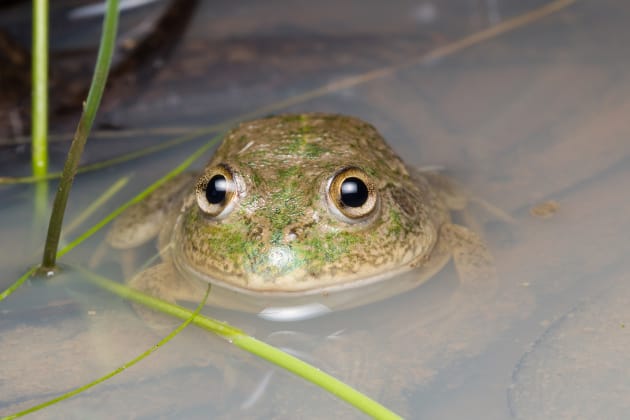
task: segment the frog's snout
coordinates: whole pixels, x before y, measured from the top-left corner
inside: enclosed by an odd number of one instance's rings
[[[277,246],[273,246],[269,251],[267,255],[267,260],[268,265],[277,269],[283,271],[293,266],[296,258],[295,252],[289,247],[284,245],[279,245]]]

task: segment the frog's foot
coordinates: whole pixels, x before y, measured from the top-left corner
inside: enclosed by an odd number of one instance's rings
[[[468,224],[471,218],[467,211],[470,204],[477,205],[493,219],[499,220],[505,223],[512,224],[516,223],[515,219],[505,211],[485,200],[479,197],[467,193],[461,185],[452,178],[434,169],[426,169],[420,168],[419,171],[429,182],[434,188],[442,200],[450,210],[457,211],[461,211],[465,220]]]
[[[473,289],[490,291],[495,289],[497,281],[496,271],[493,258],[482,239],[475,232],[463,226],[449,223],[441,226],[440,236],[450,250],[463,288],[468,290]]]
[[[201,287],[183,279],[176,273],[171,263],[161,263],[150,267],[139,273],[128,282],[129,287],[151,296],[165,301],[169,303],[175,304],[177,300],[184,300],[198,303],[204,298],[205,290]],[[170,316],[148,308],[142,304],[132,303],[134,311],[154,329],[171,328],[181,322]]]

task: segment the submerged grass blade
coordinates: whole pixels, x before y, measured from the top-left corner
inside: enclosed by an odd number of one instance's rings
[[[221,136],[215,136],[209,141],[197,150],[174,169],[148,187],[139,194],[113,211],[78,237],[58,251],[58,257],[61,257],[91,236],[112,220],[130,206],[143,200],[152,192],[160,186],[177,175],[181,173],[186,169],[197,159],[211,147],[215,145]]]
[[[206,128],[197,130],[193,132],[152,146],[103,161],[81,166],[77,168],[77,174],[85,173],[102,169],[118,164],[122,163],[165,150],[173,147],[199,138],[205,135],[215,133],[219,131],[215,125]],[[0,185],[5,184],[31,183],[43,180],[48,180],[60,178],[61,172],[50,173],[43,177],[28,176],[22,177],[0,177]]]
[[[49,7],[48,0],[34,0],[32,5],[33,9],[32,30],[32,95],[31,115],[32,137],[32,172],[35,177],[42,177],[47,174],[48,164],[47,136],[48,126],[48,35],[49,31],[48,18],[48,11]]]
[[[37,266],[33,266],[27,271],[16,281],[12,284],[6,289],[0,293],[0,302],[9,296],[14,292],[28,279],[36,272],[38,271],[39,267]]]
[[[379,419],[401,419],[402,417],[389,409],[343,382],[315,367],[268,344],[246,335],[233,336],[231,342],[238,347],[262,358],[316,385],[348,403],[371,417]],[[201,322],[195,324],[204,328]]]
[[[45,181],[40,181],[34,184],[34,207],[32,228],[33,236],[32,240],[33,240],[35,244],[41,244],[41,234],[44,230],[46,226],[46,222],[48,214],[49,200],[49,184]]]
[[[69,194],[83,149],[98,109],[107,78],[115,45],[118,17],[118,0],[108,0],[99,50],[94,73],[87,100],[73,139],[63,171],[62,176],[54,202],[47,235],[42,261],[42,267],[43,271],[55,268],[58,247],[63,219]]]
[[[79,394],[109,379],[136,364],[160,348],[165,344],[170,341],[193,321],[198,315],[202,308],[204,307],[210,292],[210,286],[209,284],[204,297],[193,313],[191,312],[184,322],[177,327],[170,333],[153,346],[128,362],[122,365],[113,371],[89,383],[65,393],[57,397],[14,414],[2,418],[4,419],[14,419],[38,411]]]
[[[179,165],[164,176],[152,184],[139,194],[113,211],[57,252],[57,257],[61,257],[70,251],[97,232],[126,209],[132,205],[143,200],[148,195],[161,185],[187,169],[192,163],[218,142],[220,135],[217,135],[199,148]],[[16,290],[30,277],[38,270],[38,267],[33,267],[5,290],[0,293],[0,302]]]
[[[49,56],[48,52],[49,20],[48,14],[49,6],[48,0],[34,0],[32,4],[32,32],[31,89],[31,131],[32,135],[31,148],[31,163],[33,176],[37,178],[46,177],[48,170],[48,65]],[[40,182],[35,185],[35,204],[34,215],[33,232],[37,237],[44,226],[47,213],[48,195],[48,183]]]
[[[119,179],[101,194],[70,223],[62,230],[62,237],[66,237],[71,233],[94,213],[101,208],[117,193],[128,183],[130,178],[128,175]]]
[[[295,374],[329,392],[367,414],[375,418],[384,419],[400,419],[400,416],[341,381],[311,365],[272,346],[247,335],[242,331],[226,323],[217,321],[199,314],[191,321],[197,326],[223,337],[236,346],[250,353],[254,354]],[[191,311],[187,309],[144,294],[103,277],[79,268],[88,280],[107,290],[120,296],[172,316],[182,319],[190,318]]]

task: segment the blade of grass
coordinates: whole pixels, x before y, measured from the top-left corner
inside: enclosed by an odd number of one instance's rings
[[[210,286],[209,284],[204,297],[197,307],[183,323],[178,326],[170,333],[153,346],[123,365],[101,377],[89,383],[74,389],[52,399],[31,407],[25,410],[3,417],[3,419],[14,419],[38,411],[79,394],[105,381],[131,367],[159,349],[165,344],[170,341],[185,328],[191,323],[205,305],[210,291]]]
[[[46,220],[48,212],[49,198],[49,184],[45,181],[38,181],[34,186],[34,208],[32,228],[32,240],[36,246],[41,245],[41,234],[44,230],[46,226]]]
[[[9,296],[14,292],[27,280],[35,273],[39,270],[39,266],[34,266],[29,269],[19,278],[6,289],[0,293],[0,302]]]
[[[46,177],[48,170],[48,141],[47,137],[48,127],[48,45],[49,29],[48,16],[49,4],[48,0],[34,0],[32,6],[32,26],[31,95],[31,131],[32,135],[31,148],[31,163],[33,176],[37,178]],[[33,237],[38,237],[45,224],[48,200],[48,184],[44,182],[38,182],[35,187]]]
[[[57,252],[57,257],[61,257],[70,251],[97,232],[127,208],[132,205],[142,200],[161,185],[185,170],[197,159],[218,142],[221,136],[217,135],[211,139],[205,144],[199,148],[179,165],[164,176],[156,181],[139,194],[127,202],[120,206],[101,220],[65,246]],[[29,278],[38,271],[38,267],[34,267],[30,269],[6,289],[0,293],[0,302],[9,296],[16,290]],[[39,269],[40,274],[44,271]]]
[[[122,163],[148,155],[188,142],[218,131],[214,125],[204,129],[200,129],[188,134],[148,147],[103,161],[90,164],[78,167],[77,174],[103,169],[114,165]],[[28,176],[24,177],[0,177],[0,184],[32,183],[42,180],[49,180],[59,178],[63,173],[59,172],[50,173],[43,177]]]
[[[47,172],[48,162],[47,140],[48,122],[48,39],[49,31],[48,18],[49,0],[33,0],[32,11],[33,16],[32,23],[32,113],[31,121],[32,127],[32,167],[33,175],[37,177],[45,176]]]
[[[84,241],[95,233],[130,206],[145,199],[148,195],[160,186],[177,175],[181,173],[186,169],[197,159],[202,155],[220,139],[220,136],[215,136],[186,159],[179,165],[164,176],[159,179],[133,198],[116,209],[71,242],[69,243],[58,252],[58,257],[61,257]]]
[[[54,202],[41,266],[43,271],[49,271],[55,269],[57,252],[63,220],[69,194],[82,152],[93,123],[102,96],[110,66],[115,43],[118,19],[118,0],[108,0],[99,50],[93,77],[87,100],[71,145]]]
[[[241,330],[219,321],[201,315],[197,315],[190,321],[199,327],[225,338],[231,343],[244,350],[256,355],[297,375],[331,393],[369,415],[375,418],[390,419],[399,419],[399,416],[380,404],[341,381],[301,360],[254,338],[246,334]],[[85,275],[88,280],[113,293],[161,312],[185,320],[191,318],[191,311],[187,309],[144,294],[79,267],[75,268]],[[82,390],[97,384],[117,373],[116,372],[85,386],[57,398],[36,407],[40,409],[50,405],[60,399],[65,399],[75,395]],[[36,271],[35,266],[21,277],[22,282]],[[22,415],[35,411],[31,408],[18,414]],[[16,288],[20,285],[16,283],[10,287]]]
[[[128,181],[128,177],[122,177],[107,190],[91,205],[85,210],[70,224],[68,226],[64,232],[64,235],[69,234],[75,227],[79,225],[105,202],[125,185]],[[0,302],[3,300],[16,290],[39,269],[36,265],[25,273],[15,282],[5,290],[0,293]],[[38,187],[41,184],[37,184]]]
[[[367,414],[377,419],[400,419],[400,416],[341,381],[311,365],[268,344],[258,340],[224,322],[220,322],[199,314],[191,322],[199,327],[225,338],[232,344],[248,352],[256,355],[322,388]],[[191,311],[187,309],[144,294],[101,276],[78,267],[77,270],[85,274],[87,279],[101,287],[124,298],[141,304],[169,315],[182,319],[190,318]]]
[[[93,201],[70,223],[62,230],[62,237],[66,238],[71,233],[94,213],[103,207],[108,200],[109,200],[125,186],[129,182],[130,176],[124,176],[116,181]]]

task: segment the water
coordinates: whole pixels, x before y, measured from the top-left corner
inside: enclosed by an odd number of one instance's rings
[[[237,312],[205,308],[204,313],[230,323],[337,376],[408,418],[623,418],[627,410],[628,286],[628,183],[630,179],[630,125],[627,118],[630,101],[625,40],[630,8],[611,1],[578,1],[562,11],[436,61],[402,68],[389,75],[293,105],[286,110],[348,113],[372,122],[411,165],[443,165],[472,192],[514,216],[515,224],[501,223],[477,206],[474,210],[496,259],[501,281],[495,295],[461,297],[454,268],[449,266],[428,283],[404,295],[364,307],[294,323],[275,323]],[[110,111],[106,118],[131,127],[186,127],[218,122],[340,78],[401,62],[544,4],[507,1],[466,3],[399,2],[394,6],[364,6],[359,13],[347,6],[305,4],[297,11],[278,3],[266,5],[203,4],[182,46],[136,102]],[[84,394],[41,411],[34,418],[108,418],[114,417],[257,418],[362,418],[362,414],[319,389],[192,326],[143,361]],[[146,327],[125,302],[71,274],[45,284],[30,282],[0,305],[0,414],[9,414],[86,383],[122,365],[156,343],[165,334]],[[37,258],[37,245],[43,229],[32,222],[32,187],[20,186],[1,189],[2,233],[0,239],[3,289]],[[197,145],[186,145],[152,157],[79,177],[69,205],[69,221],[122,175],[133,175],[128,187],[87,222],[92,223],[183,159]],[[87,161],[152,143],[153,138],[99,140],[88,146]],[[65,264],[86,266],[102,238],[102,233],[63,258]],[[120,256],[110,252],[100,266],[101,272],[120,279]],[[530,215],[532,207],[554,199],[559,209],[547,218]],[[197,47],[211,58],[192,63],[184,59]],[[6,171],[25,171],[20,162]],[[182,79],[182,69],[194,70]]]

